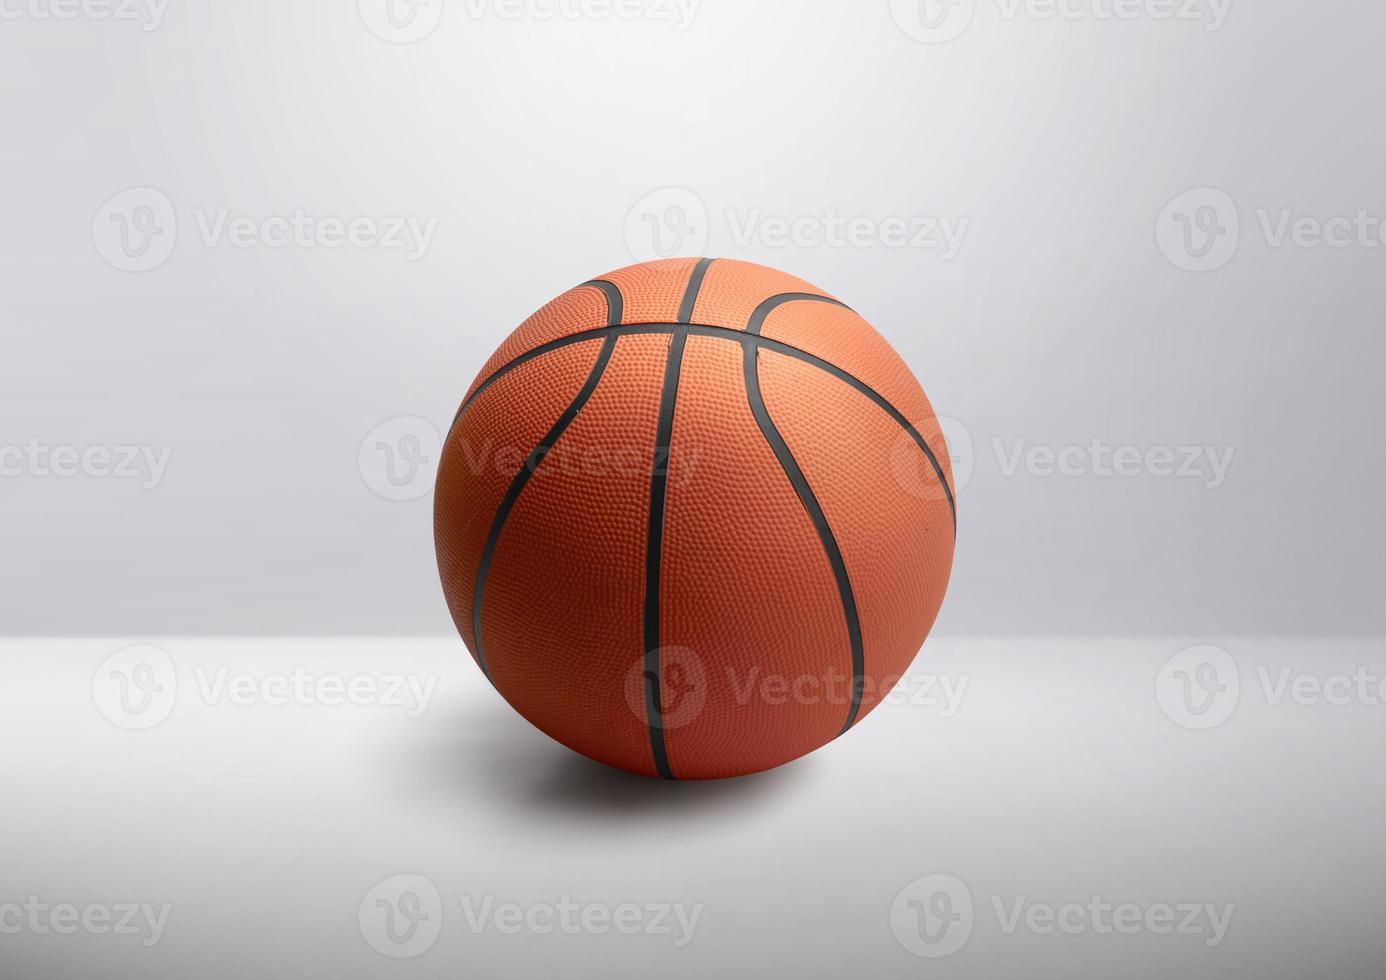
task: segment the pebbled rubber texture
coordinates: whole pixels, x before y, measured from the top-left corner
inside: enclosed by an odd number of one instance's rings
[[[849,640],[830,566],[811,521],[751,413],[743,380],[741,346],[701,336],[689,339],[675,423],[668,509],[664,527],[663,644],[697,658],[703,690],[683,692],[703,698],[701,711],[672,728],[667,737],[671,766],[679,778],[709,778],[765,769],[804,754],[833,739],[842,729],[848,702],[801,704],[766,694],[783,678],[837,678],[843,691],[850,676]]]
[[[720,778],[768,769],[815,750],[861,721],[907,669],[937,616],[950,575],[956,519],[947,449],[924,391],[882,336],[831,296],[792,276],[745,262],[678,259],[617,270],[560,296],[511,334],[469,391],[444,449],[435,502],[435,534],[444,593],[460,632],[499,692],[534,725],[578,752],[630,772],[681,779]]]
[[[547,734],[573,749],[631,771],[654,775],[643,705],[626,697],[626,677],[642,660],[642,612],[650,474],[658,401],[668,337],[621,337],[594,394],[539,467],[511,513],[500,536],[481,613],[482,636],[495,686],[518,711]]]
[[[822,291],[795,276],[751,263],[732,260],[718,260],[708,271],[694,314],[693,322],[745,330],[757,308],[770,297],[789,294],[809,294],[827,297]]]
[[[467,394],[468,399],[502,367],[512,363],[524,354],[548,343],[583,331],[608,325],[608,301],[599,288],[584,284],[556,298],[528,319],[508,337],[483,368]]]
[[[759,369],[764,400],[780,432],[812,487],[833,531],[854,586],[862,628],[867,683],[858,720],[865,716],[908,668],[925,639],[942,604],[951,571],[953,524],[946,498],[939,494],[917,494],[917,484],[897,477],[892,457],[903,437],[894,422],[857,391],[801,362],[770,351],[761,351]]]
[[[572,402],[594,366],[603,340],[593,340],[559,350],[546,358],[520,366],[482,393],[455,425],[444,446],[436,488],[434,514],[436,551],[450,611],[470,649],[477,651],[472,629],[472,595],[480,559],[494,516],[525,457]]]

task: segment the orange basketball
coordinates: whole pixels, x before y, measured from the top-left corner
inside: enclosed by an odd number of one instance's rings
[[[565,746],[622,770],[674,779],[727,778],[775,767],[816,749],[851,728],[885,697],[910,664],[932,626],[946,590],[954,550],[955,510],[947,448],[927,398],[905,364],[875,329],[842,303],[793,276],[741,261],[680,259],[636,265],[575,288],[541,309],[506,340],[471,386],[446,441],[435,494],[435,537],[444,593],[462,637],[492,684],[530,722]]]

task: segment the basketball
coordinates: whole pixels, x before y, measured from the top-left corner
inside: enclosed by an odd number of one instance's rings
[[[505,340],[468,391],[445,442],[434,496],[436,552],[446,601],[464,641],[492,686],[528,721],[568,748],[619,769],[664,779],[713,779],[759,772],[796,759],[848,732],[887,696],[915,658],[941,607],[952,565],[957,520],[949,454],[931,405],[910,370],[880,334],[841,301],[788,274],[738,260],[678,259],[635,265],[578,286],[546,305]]]

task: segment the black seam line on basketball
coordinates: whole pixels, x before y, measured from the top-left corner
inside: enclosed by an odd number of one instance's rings
[[[852,667],[852,683],[850,704],[846,719],[839,736],[850,730],[858,716],[865,678],[864,647],[860,618],[853,588],[843,555],[825,514],[805,475],[772,418],[761,392],[758,365],[760,347],[748,344],[743,347],[745,383],[749,405],[764,438],[773,451],[811,520],[819,537],[833,573],[841,602],[849,638]]]
[[[530,454],[512,481],[494,517],[478,566],[473,594],[472,623],[474,642],[478,660],[487,678],[494,683],[483,649],[481,627],[481,617],[485,588],[495,550],[505,523],[529,481],[567,428],[577,416],[595,390],[610,360],[618,338],[613,334],[607,338],[585,383],[572,402]]]
[[[764,324],[773,311],[786,304],[800,301],[825,303],[850,311],[849,307],[834,298],[818,294],[804,293],[784,293],[769,298],[759,305],[753,313],[747,325],[747,332],[753,335],[759,335]]]
[[[661,662],[660,597],[662,550],[670,452],[676,403],[683,356],[688,334],[684,327],[675,327],[670,341],[661,396],[651,478],[646,557],[643,624],[644,664],[643,674],[648,736],[656,770],[663,779],[675,779],[669,760],[665,738],[661,683]]]
[[[582,284],[578,288],[590,287],[600,289],[606,297],[608,311],[607,326],[620,326],[624,313],[624,298],[619,286],[607,280],[593,280]]]
[[[679,310],[678,321],[681,325],[690,323],[696,309],[696,304],[707,273],[710,267],[716,260],[712,258],[703,258],[698,261],[693,270]]]
[[[903,428],[924,454],[940,483],[952,513],[953,528],[956,534],[956,504],[953,492],[934,453],[912,423],[887,399],[864,382],[828,361],[788,344],[733,328],[696,324],[643,323],[592,329],[558,339],[526,353],[496,371],[460,410],[458,418],[489,385],[513,368],[558,349],[614,334],[622,335],[659,334],[672,333],[682,328],[695,335],[707,336],[759,346],[805,362],[836,377],[869,398]]]
[[[646,585],[643,621],[645,699],[648,735],[655,767],[663,779],[674,779],[664,735],[660,641],[660,585],[665,512],[674,418],[687,332],[676,329],[671,336],[661,397],[651,477],[646,556]],[[703,257],[694,265],[677,316],[681,324],[691,320],[708,270],[715,260]]]
[[[597,279],[582,283],[577,288],[595,288],[603,293],[607,307],[607,327],[620,326],[624,315],[624,297],[618,285],[608,280]],[[450,431],[475,399],[501,375],[526,360],[525,354],[502,366],[492,373],[463,404],[458,410],[450,427]]]
[[[910,433],[926,456],[948,499],[954,532],[956,536],[956,506],[952,490],[938,461],[931,449],[904,416],[885,400],[858,380],[833,366],[801,351],[810,362],[826,369],[857,387],[883,407]],[[747,333],[758,336],[770,314],[780,307],[792,302],[813,302],[829,304],[854,313],[852,309],[833,297],[812,293],[792,292],[775,295],[761,303],[753,313],[747,325]]]

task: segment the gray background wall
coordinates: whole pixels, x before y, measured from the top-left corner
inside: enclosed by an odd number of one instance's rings
[[[961,633],[1372,633],[1383,629],[1382,417],[1386,129],[1381,124],[1383,8],[1366,0],[1310,5],[1263,1],[1133,6],[1134,19],[1103,17],[1107,0],[1049,17],[1041,4],[704,0],[686,23],[636,3],[637,18],[540,16],[499,3],[425,4],[390,28],[383,4],[245,2],[72,9],[8,0],[0,20],[0,338],[0,554],[1,629],[13,633],[451,633],[433,570],[427,460],[396,489],[378,442],[430,457],[429,426],[442,429],[484,358],[531,310],[574,283],[663,249],[746,258],[785,268],[840,295],[874,321],[912,365],[950,427],[963,471],[960,553],[939,631]],[[242,247],[212,234],[222,210],[274,235],[274,217],[410,218],[436,229],[422,253],[356,243]],[[106,475],[99,453],[65,478],[26,451],[142,447],[168,464],[158,477]],[[1042,456],[1010,471],[1016,450],[1093,446],[1157,451],[1123,478],[1067,454],[1069,474],[1048,475]],[[832,213],[856,221],[857,242],[779,241],[776,223]],[[1190,445],[1233,454],[1225,474],[1164,475],[1161,452]],[[935,219],[956,234],[950,245],[926,232],[919,247],[882,242],[914,219]],[[1314,220],[1279,238],[1282,215]],[[1335,244],[1311,244],[1320,225]]]

